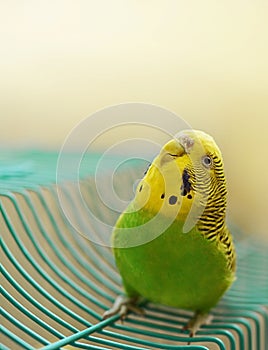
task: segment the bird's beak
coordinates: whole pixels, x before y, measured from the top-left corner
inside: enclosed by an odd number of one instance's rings
[[[182,144],[176,139],[172,139],[165,145],[163,149],[164,153],[165,153],[170,156],[174,158],[181,157],[184,153],[185,155],[185,150]]]
[[[166,163],[167,163],[179,157],[181,157],[186,154],[189,154],[194,144],[194,140],[189,136],[186,134],[180,133],[177,138],[175,138],[171,140],[167,143],[165,145],[161,151],[158,158],[159,160],[159,165],[162,166]]]
[[[172,157],[175,158],[183,156],[185,153],[189,154],[191,150],[194,145],[195,140],[188,135],[184,133],[179,133],[178,136],[168,142],[163,148],[163,152]]]
[[[159,162],[158,164],[161,166],[172,161],[177,158],[183,156],[185,153],[185,151],[183,147],[179,142],[178,140],[174,139],[172,139],[163,147],[159,155],[158,160],[157,162]]]

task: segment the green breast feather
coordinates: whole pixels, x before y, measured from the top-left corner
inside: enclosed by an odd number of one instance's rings
[[[226,255],[216,240],[210,241],[195,228],[186,233],[182,233],[182,223],[176,220],[168,229],[150,242],[128,248],[115,248],[114,252],[117,265],[123,280],[126,293],[131,297],[142,296],[151,301],[171,306],[194,310],[207,311],[216,304],[219,299],[232,282],[235,274],[228,267]],[[152,215],[144,211],[123,215],[114,231],[113,237],[115,246],[123,246],[132,245],[131,233],[121,232],[120,228],[143,225],[145,221],[151,219]],[[144,233],[141,226],[139,232],[141,241]]]

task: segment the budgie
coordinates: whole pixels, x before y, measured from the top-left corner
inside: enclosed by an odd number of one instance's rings
[[[116,264],[121,275],[126,296],[119,296],[111,309],[104,313],[104,319],[117,313],[124,318],[129,310],[138,312],[137,303],[140,298],[165,305],[194,311],[193,316],[183,329],[189,329],[191,337],[209,318],[209,312],[216,304],[235,279],[236,260],[233,239],[226,225],[226,200],[227,192],[222,155],[213,138],[204,132],[196,130],[183,130],[163,146],[158,156],[155,158],[137,187],[135,197],[118,219],[112,234],[112,243]]]

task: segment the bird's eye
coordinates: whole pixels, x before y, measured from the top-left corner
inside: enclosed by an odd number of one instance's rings
[[[206,167],[208,168],[211,167],[212,163],[212,160],[210,156],[207,155],[203,157],[202,160],[202,164]]]

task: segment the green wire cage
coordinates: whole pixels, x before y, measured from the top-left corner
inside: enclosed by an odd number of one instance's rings
[[[97,349],[101,350],[110,349],[197,349],[236,349],[261,350],[268,349],[268,283],[267,273],[268,265],[268,240],[259,240],[257,235],[246,237],[237,229],[233,228],[238,257],[237,280],[215,308],[210,312],[213,316],[211,324],[202,327],[188,345],[189,336],[181,329],[191,315],[189,311],[175,309],[144,302],[145,317],[130,314],[123,323],[115,316],[102,321],[102,313],[111,306],[115,298],[122,290],[120,277],[115,266],[110,248],[93,243],[79,235],[64,213],[59,202],[58,191],[60,187],[63,198],[73,215],[72,219],[86,229],[86,212],[79,206],[77,188],[73,185],[77,176],[71,171],[72,155],[68,155],[70,170],[66,169],[65,176],[56,185],[56,174],[57,154],[37,152],[7,152],[1,156],[0,173],[0,226],[1,234],[2,304],[1,349]],[[103,220],[113,225],[117,217],[116,213],[111,214],[99,200],[92,178],[98,157],[91,155],[80,175],[80,189],[88,206]],[[121,192],[133,187],[133,182],[143,174],[142,166],[133,164],[118,172],[114,184]],[[109,163],[106,171],[102,174],[104,182],[110,178]],[[108,233],[98,232],[100,239]]]

